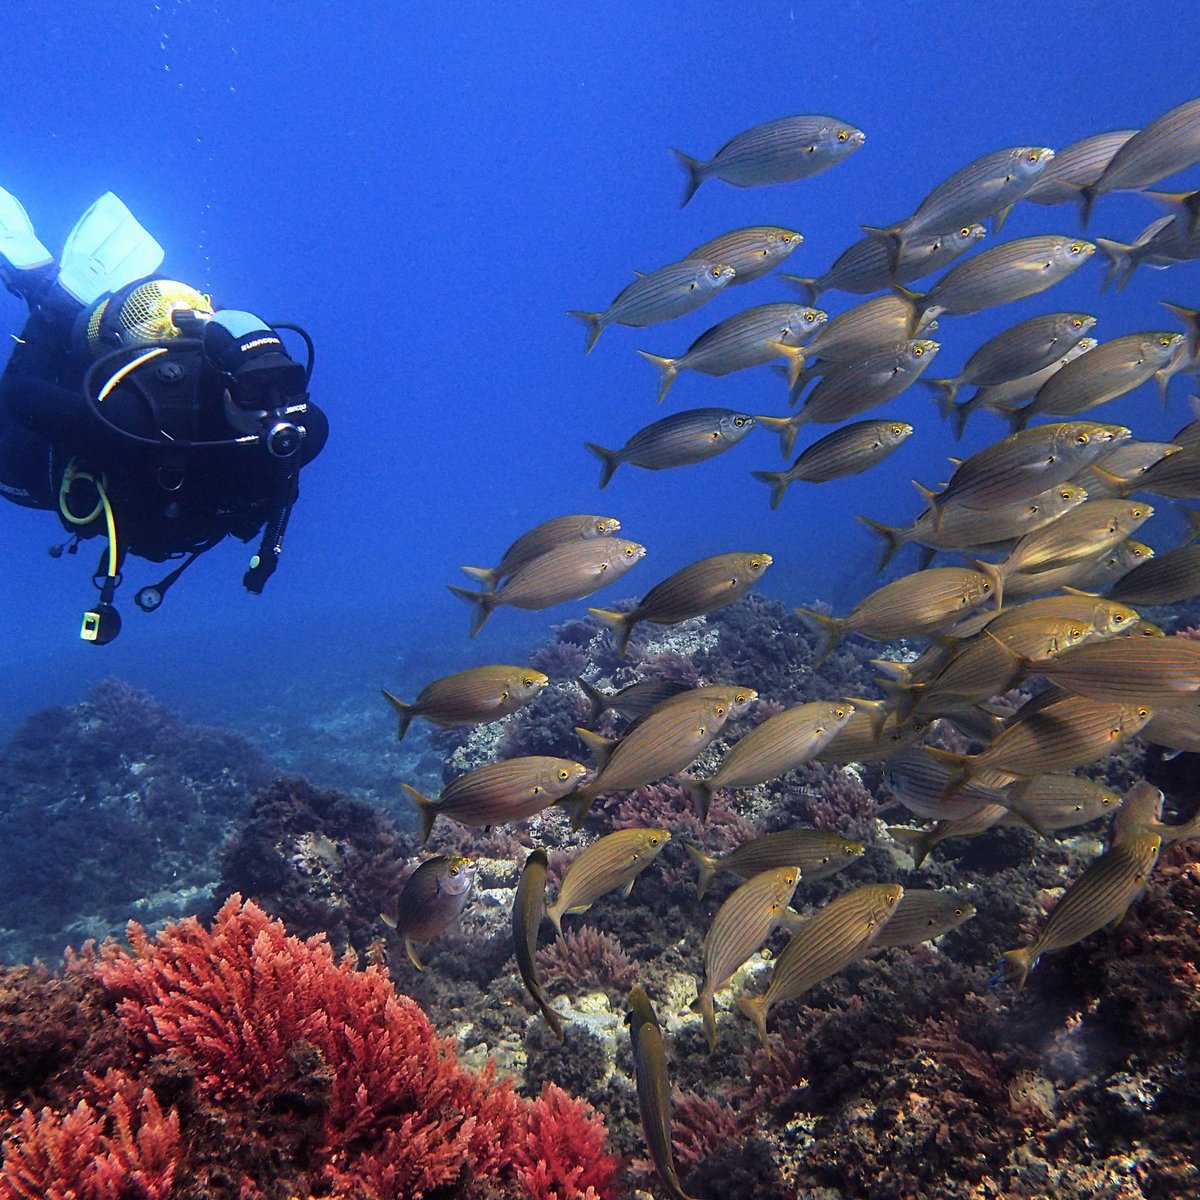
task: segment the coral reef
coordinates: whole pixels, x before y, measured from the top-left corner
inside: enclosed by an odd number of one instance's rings
[[[128,950],[112,944],[74,959],[61,987],[81,975],[110,997],[103,1017],[126,1050],[122,1066],[97,1076],[97,1064],[82,1054],[59,1070],[60,1093],[35,1114],[14,1085],[0,1097],[5,1144],[0,1197],[208,1197],[270,1198],[330,1191],[369,1200],[430,1194],[474,1196],[524,1195],[539,1200],[610,1197],[617,1163],[604,1149],[604,1126],[588,1107],[549,1084],[533,1102],[523,1099],[489,1067],[477,1075],[465,1070],[415,1001],[397,993],[380,969],[337,960],[325,938],[297,939],[255,905],[234,895],[206,929],[193,918],[171,926],[152,939],[141,926],[130,924]]]

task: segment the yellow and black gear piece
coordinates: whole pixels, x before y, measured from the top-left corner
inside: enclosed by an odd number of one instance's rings
[[[211,316],[214,311],[210,297],[179,281],[156,279],[139,284],[131,290],[103,299],[89,315],[86,328],[87,346],[95,356],[116,345],[124,346],[152,344],[176,337],[180,332],[174,321],[175,313],[182,311]]]

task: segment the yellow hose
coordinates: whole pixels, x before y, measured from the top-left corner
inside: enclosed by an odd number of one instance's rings
[[[115,578],[118,572],[117,540],[114,514],[107,495],[106,484],[103,475],[99,478],[90,473],[78,471],[72,458],[64,472],[59,493],[59,508],[64,519],[71,524],[80,526],[90,524],[103,510],[105,517],[108,541],[109,561],[108,577]],[[83,517],[78,517],[69,510],[69,491],[77,479],[92,483],[96,488],[98,497],[96,505],[90,513]]]

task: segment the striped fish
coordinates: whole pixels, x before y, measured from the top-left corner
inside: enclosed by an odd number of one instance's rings
[[[994,246],[953,267],[926,293],[905,292],[914,309],[908,326],[912,337],[926,316],[971,314],[987,308],[1015,301],[1041,292],[1064,279],[1084,264],[1095,253],[1096,245],[1085,240],[1058,235],[1036,235]]]
[[[637,1100],[644,1135],[651,1158],[671,1200],[694,1200],[683,1189],[674,1165],[671,1132],[671,1086],[662,1034],[652,1004],[643,988],[635,986],[630,990],[628,1021],[634,1060]]]
[[[1048,680],[1096,703],[1155,707],[1195,704],[1200,698],[1200,642],[1184,637],[1135,637],[1114,639],[1082,645],[1049,661],[1031,663],[1030,668]]]
[[[902,297],[890,294],[871,298],[833,317],[818,330],[806,347],[806,361],[816,363],[851,363],[861,358],[883,351],[908,338],[907,330],[911,316],[911,305]],[[798,383],[801,388],[807,381],[807,372]]]
[[[984,509],[967,508],[951,504],[939,515],[936,509],[928,508],[907,527],[888,526],[862,516],[856,518],[883,541],[882,554],[876,571],[880,573],[898,550],[910,543],[917,543],[935,551],[966,550],[1009,541],[1051,524],[1087,500],[1089,495],[1084,488],[1073,483],[1061,483],[1032,497]]]
[[[889,288],[892,283],[907,284],[949,265],[985,236],[986,230],[981,223],[964,225],[946,233],[923,235],[908,241],[894,269],[888,247],[875,236],[865,236],[841,254],[824,274],[818,277],[804,277],[783,273],[780,277],[799,290],[807,303],[814,304],[824,292],[834,290],[863,295]]]
[[[866,701],[856,700],[857,710],[846,727],[827,744],[815,757],[815,761],[831,764],[882,761],[899,749],[917,740],[928,729],[928,721],[911,717],[901,721],[895,713],[880,709],[874,712],[865,709]]]
[[[1098,344],[1095,338],[1085,337],[1052,364],[1035,373],[1004,383],[980,388],[966,401],[953,404],[939,404],[942,417],[953,422],[955,440],[961,440],[966,422],[972,413],[981,409],[989,410],[1007,419],[1012,411],[1033,397],[1042,385],[1061,368],[1081,355],[1095,349]]]
[[[628,895],[638,874],[650,864],[671,838],[668,830],[654,828],[627,828],[608,834],[585,848],[573,859],[560,884],[555,902],[545,910],[561,937],[562,931],[561,920],[564,913],[584,913],[597,899],[613,890],[624,889],[623,894]]]
[[[1074,477],[1072,482],[1086,489],[1090,499],[1118,498],[1136,489],[1136,481],[1155,464],[1171,454],[1178,452],[1182,448],[1171,443],[1157,442],[1128,441],[1102,456]]]
[[[429,942],[456,921],[469,901],[476,879],[476,867],[471,859],[460,856],[437,855],[420,864],[406,880],[398,900],[395,918],[380,914],[384,922],[403,942],[408,958],[417,970],[425,969],[416,952],[415,945]]]
[[[732,282],[735,276],[734,269],[727,264],[695,259],[689,259],[666,265],[637,278],[617,295],[606,310],[600,312],[570,310],[568,314],[587,326],[585,354],[589,352],[604,329],[611,324],[641,327],[676,318],[705,304]]]
[[[935,632],[988,601],[992,594],[992,584],[981,571],[960,567],[943,567],[916,572],[886,584],[863,599],[846,617],[836,618],[802,608],[794,610],[819,638],[813,665],[821,663],[844,636],[854,633],[880,641]]]
[[[1065,365],[1043,384],[1029,404],[1011,413],[1010,422],[1014,429],[1024,428],[1033,415],[1073,416],[1124,395],[1145,383],[1164,367],[1184,341],[1183,334],[1172,332],[1142,332],[1122,336],[1100,346],[1078,359]]]
[[[805,241],[800,233],[786,228],[766,225],[739,228],[717,237],[697,247],[686,255],[684,259],[699,259],[729,264],[735,271],[735,276],[729,286],[739,286],[767,275],[790,256]]]
[[[960,227],[995,216],[997,229],[1010,207],[1028,192],[1053,159],[1054,151],[1043,147],[1012,147],[989,153],[969,163],[937,186],[926,196],[907,220],[885,227],[863,226],[866,232],[881,239],[890,247],[894,260],[902,255],[908,242],[917,236]]]
[[[673,775],[687,767],[708,747],[729,719],[741,715],[758,697],[753,689],[716,686],[689,690],[664,702],[636,723],[618,740],[607,739],[578,726],[576,732],[597,756],[598,775],[581,788],[564,806],[569,811],[574,828],[581,827],[594,797],[605,792],[631,790]]]
[[[891,756],[884,765],[883,780],[896,798],[908,809],[921,818],[944,821],[954,821],[969,817],[988,805],[1008,809],[1007,794],[1004,787],[989,786],[985,777],[975,780],[947,799],[946,793],[951,777],[950,771],[939,763],[935,762],[919,747],[908,747]]]
[[[731,138],[707,161],[700,161],[678,150],[673,151],[687,178],[680,206],[685,206],[705,179],[716,178],[741,188],[783,183],[811,177],[835,165],[865,143],[865,134],[853,126],[834,117],[819,115],[801,115],[777,119],[753,127]]]
[[[756,584],[773,560],[769,554],[752,552],[732,552],[701,559],[679,570],[656,585],[628,613],[592,608],[588,611],[611,630],[617,655],[624,656],[632,630],[643,621],[661,625],[670,625],[715,611],[735,602],[743,596]]]
[[[1147,741],[1177,753],[1200,753],[1200,706],[1171,706],[1156,710],[1151,720],[1142,730],[1141,737]]]
[[[634,720],[645,715],[662,702],[683,692],[690,690],[686,684],[663,680],[643,680],[611,693],[604,693],[580,677],[575,680],[584,692],[590,704],[588,723],[594,723],[606,710],[612,710],[628,720]]]
[[[1056,151],[1054,157],[1024,196],[1024,200],[1041,205],[1057,205],[1078,199],[1082,188],[1096,184],[1116,152],[1138,131],[1134,130],[1119,130],[1089,136]]]
[[[836,897],[798,927],[777,959],[765,992],[757,996],[744,996],[738,1000],[738,1007],[754,1026],[763,1044],[767,1044],[766,1022],[771,1008],[778,1003],[798,997],[819,982],[842,970],[865,952],[882,931],[904,894],[904,888],[897,883],[864,885]]]
[[[936,392],[940,409],[948,411],[962,386],[986,387],[1005,383],[1028,376],[1056,363],[1094,327],[1097,318],[1086,313],[1052,313],[1029,318],[1001,332],[982,344],[970,357],[958,375],[944,379],[923,379],[922,384]]]
[[[752,476],[771,487],[770,508],[777,508],[788,486],[799,481],[818,483],[861,473],[880,463],[915,432],[909,423],[891,420],[869,420],[849,424],[833,431],[804,450],[785,472],[753,471]],[[758,418],[769,429],[776,420],[785,424],[789,419]]]
[[[1148,469],[1134,481],[1133,488],[1140,491],[1149,491],[1156,494],[1177,499],[1200,499],[1200,451],[1184,446],[1179,452],[1166,457]]]
[[[1134,568],[1108,590],[1105,598],[1123,603],[1143,605],[1169,605],[1192,599],[1200,595],[1200,545],[1187,545],[1176,549]]]
[[[411,721],[418,716],[438,725],[448,726],[496,721],[514,712],[532,700],[549,681],[548,676],[531,668],[506,665],[490,665],[471,668],[434,680],[421,689],[414,701],[405,703],[386,690],[381,692],[399,713],[398,739],[403,739]]]
[[[1122,290],[1137,267],[1143,265],[1158,269],[1169,267],[1200,257],[1200,231],[1182,235],[1177,217],[1172,214],[1157,219],[1149,224],[1128,244],[1116,240],[1096,237],[1097,248],[1108,261],[1108,269],[1102,288],[1115,284],[1118,291]]]
[[[729,749],[715,774],[707,779],[683,778],[702,823],[706,821],[713,796],[720,790],[749,787],[780,777],[810,759],[844,728],[855,711],[854,705],[848,702],[813,701],[793,706],[769,718],[743,736]]]
[[[937,938],[956,928],[975,915],[977,908],[958,893],[906,888],[893,913],[871,945],[872,950],[914,945]]]
[[[1035,574],[1042,570],[1058,568],[1082,562],[1090,563],[1112,550],[1138,530],[1154,513],[1153,507],[1146,502],[1122,500],[1089,500],[1077,506],[1054,522],[1021,538],[1005,560],[997,564],[982,562],[976,564],[993,582],[997,609],[1001,609],[1006,582],[1013,576]]]
[[[1125,740],[1139,732],[1151,717],[1151,709],[1144,704],[1126,704],[1098,701],[1078,695],[1069,695],[1008,726],[982,753],[961,756],[927,746],[924,751],[953,771],[949,792],[966,785],[984,772],[995,773],[1010,780],[1027,779],[1050,772],[1069,770],[1088,765],[1118,748]],[[1103,642],[1077,648],[1069,653],[1075,656],[1089,649],[1118,643]],[[1148,645],[1160,639],[1134,638],[1130,641]],[[1056,670],[1059,659],[1049,662],[1045,670]]]
[[[1039,933],[1027,946],[1004,953],[1006,975],[1020,987],[1043,954],[1068,947],[1121,918],[1131,904],[1143,891],[1160,852],[1163,840],[1157,833],[1145,832],[1119,842],[1093,862],[1062,896]]]
[[[1193,99],[1173,108],[1137,132],[1117,150],[1096,182],[1081,188],[1082,216],[1085,227],[1097,196],[1111,192],[1145,188],[1200,161],[1200,99]]]
[[[717,1037],[714,1003],[714,992],[725,984],[745,961],[759,949],[782,920],[800,879],[800,872],[795,866],[785,866],[759,873],[737,888],[720,907],[705,937],[703,947],[704,968],[693,1009],[701,1014],[710,1049],[715,1049]]]
[[[1128,539],[1107,553],[1093,560],[1086,559],[1071,564],[1044,570],[1028,575],[1016,575],[1006,582],[1007,599],[1020,601],[1036,596],[1044,596],[1061,588],[1070,587],[1087,592],[1103,592],[1135,566],[1154,557],[1153,548],[1132,539]]]
[[[795,380],[806,358],[802,345],[827,319],[826,313],[811,306],[783,302],[762,305],[737,313],[713,326],[700,335],[681,356],[673,358],[639,350],[638,354],[659,372],[658,402],[662,402],[680,371],[691,370],[718,377],[764,364],[783,355],[790,364],[789,381]]]
[[[783,867],[797,867],[805,881],[814,882],[827,878],[849,865],[865,852],[864,845],[828,831],[805,828],[778,831],[757,837],[720,856],[709,855],[698,847],[688,844],[684,847],[697,867],[698,875],[697,895],[702,899],[716,873],[727,870],[747,880],[765,871]]]
[[[1126,427],[1077,421],[1024,429],[990,445],[970,456],[957,467],[948,484],[939,494],[920,489],[940,519],[950,501],[971,508],[987,509],[999,504],[1026,499],[1071,478],[1107,450],[1129,438],[1130,432]]]
[[[857,361],[833,366],[808,396],[799,412],[786,420],[759,422],[777,430],[780,435],[783,456],[790,456],[798,428],[809,423],[837,423],[872,409],[896,397],[913,384],[932,363],[939,349],[939,343],[925,338],[896,343],[884,350],[870,354]]]
[[[620,522],[615,518],[590,514],[571,514],[543,522],[515,540],[504,553],[499,564],[491,568],[464,566],[460,569],[483,583],[488,590],[494,590],[501,580],[512,574],[521,567],[560,545],[568,542],[613,536],[621,530]]]
[[[587,596],[619,579],[645,555],[645,546],[618,538],[606,538],[594,540],[571,542],[557,546],[521,566],[495,592],[476,591],[448,584],[450,591],[474,607],[470,636],[475,637],[495,608],[505,605],[526,609],[539,610],[570,600]]]
[[[524,821],[573,792],[582,783],[588,769],[578,762],[549,756],[527,756],[486,764],[456,778],[444,788],[437,800],[430,799],[406,783],[401,785],[416,805],[421,825],[421,843],[427,841],[439,814],[467,826],[480,827]]]
[[[755,427],[755,417],[728,409],[702,408],[679,412],[652,423],[633,434],[621,449],[613,450],[585,441],[586,448],[601,461],[599,488],[606,487],[616,469],[624,463],[650,470],[660,470],[697,463],[717,456],[732,448]]]
[[[514,896],[512,912],[512,926],[515,957],[519,973],[527,991],[550,1028],[561,1043],[565,1038],[563,1019],[551,1006],[537,973],[536,958],[538,931],[545,912],[545,893],[547,869],[547,856],[545,850],[536,848],[527,856]]]

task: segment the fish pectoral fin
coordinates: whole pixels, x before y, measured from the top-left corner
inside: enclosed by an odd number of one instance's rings
[[[630,895],[636,879],[630,879],[621,889],[620,894],[623,899],[627,899]]]

